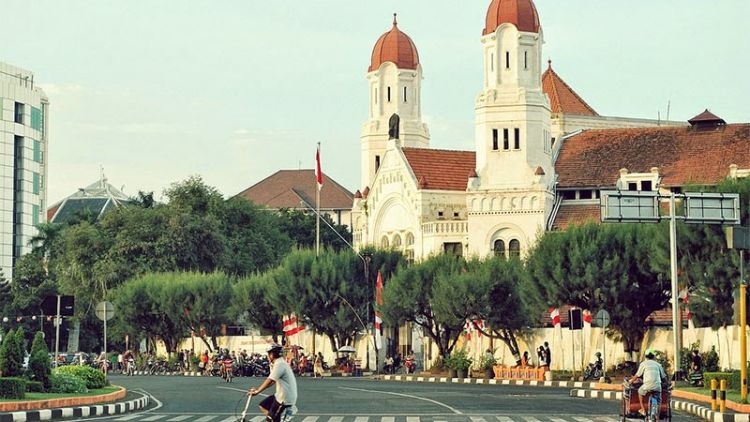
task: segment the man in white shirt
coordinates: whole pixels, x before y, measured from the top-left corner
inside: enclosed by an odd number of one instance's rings
[[[662,383],[668,382],[667,376],[664,370],[660,364],[654,360],[655,354],[654,350],[649,348],[645,355],[646,359],[639,366],[638,370],[635,375],[631,378],[630,382],[635,383],[642,380],[642,385],[638,390],[641,409],[640,412],[644,416],[646,413],[644,402],[644,397],[650,392],[654,392],[659,395],[659,399],[661,399],[661,391]]]
[[[262,401],[259,406],[261,411],[266,417],[268,422],[279,422],[285,410],[296,405],[297,397],[297,386],[294,374],[288,363],[281,357],[282,347],[277,344],[270,344],[267,350],[268,357],[271,367],[270,376],[257,388],[252,388],[248,391],[248,395],[252,396],[257,395],[268,388],[273,384],[276,384],[276,390],[274,395],[271,395]]]

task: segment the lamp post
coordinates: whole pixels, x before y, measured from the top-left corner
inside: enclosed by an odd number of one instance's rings
[[[368,290],[371,291],[370,288],[371,285],[370,280],[369,266],[371,262],[372,258],[372,253],[368,252],[363,252],[361,255],[363,259],[364,264],[365,282]],[[366,315],[368,323],[365,327],[366,329],[367,336],[370,337],[369,325],[371,321],[370,312],[370,306],[372,302],[370,299],[370,295],[368,295],[367,310],[367,315]],[[366,355],[366,369],[370,369],[369,365],[370,361],[370,348],[368,343]],[[375,365],[377,370],[377,348],[374,349],[375,353],[376,363]],[[372,344],[376,347],[376,345]]]

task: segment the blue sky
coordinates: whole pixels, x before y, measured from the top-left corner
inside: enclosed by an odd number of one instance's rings
[[[473,149],[474,98],[481,86],[481,45],[479,41],[489,0],[340,0],[108,1],[3,0],[0,30],[0,60],[32,71],[51,99],[48,196],[50,204],[97,180],[101,164],[111,183],[132,195],[139,190],[160,192],[171,183],[197,174],[230,197],[280,169],[313,168],[316,142],[322,142],[323,171],[353,191],[359,187],[359,134],[368,112],[366,74],[372,48],[379,36],[390,28],[393,12],[399,12],[399,27],[415,40],[423,69],[423,113],[431,131],[433,148]],[[556,72],[602,115],[652,118],[665,117],[669,101],[671,120],[686,120],[707,108],[731,123],[750,122],[750,81],[750,35],[745,29],[750,7],[748,0],[536,0],[545,37],[544,56],[551,58]]]

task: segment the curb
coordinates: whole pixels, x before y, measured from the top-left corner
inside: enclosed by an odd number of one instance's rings
[[[465,378],[433,377],[416,376],[394,375],[382,375],[382,380],[412,382],[431,382],[468,384],[491,385],[533,386],[542,387],[573,388],[593,388],[600,383],[596,382],[558,381],[517,380],[497,379]]]
[[[711,422],[750,422],[750,414],[730,413],[721,413],[697,404],[673,399],[671,403],[673,410],[683,411],[700,417]],[[618,400],[622,400],[622,392],[606,391],[597,391],[574,389],[570,391],[570,397],[581,398],[601,399]]]
[[[143,397],[125,402],[103,405],[98,405],[75,407],[52,409],[46,409],[30,411],[24,411],[5,413],[0,414],[0,422],[17,422],[54,420],[64,418],[74,418],[101,415],[114,415],[128,412],[139,409],[145,408],[149,402],[149,397],[143,394]]]

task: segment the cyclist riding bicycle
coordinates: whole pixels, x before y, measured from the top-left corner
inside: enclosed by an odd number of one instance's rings
[[[644,404],[644,398],[650,394],[654,394],[661,400],[662,384],[668,382],[667,376],[664,370],[660,364],[654,360],[655,356],[655,351],[650,348],[646,350],[645,359],[640,365],[635,375],[631,378],[630,382],[635,383],[642,380],[642,384],[638,389],[640,408],[639,413],[645,417],[646,411]]]
[[[277,344],[270,344],[267,350],[268,358],[271,365],[270,374],[266,380],[257,388],[252,388],[248,391],[248,395],[253,396],[261,393],[275,383],[276,387],[275,394],[268,397],[261,402],[259,406],[262,413],[265,415],[268,422],[279,422],[285,413],[294,408],[297,398],[297,386],[295,376],[291,368],[285,359],[281,358],[282,352],[282,347]]]

